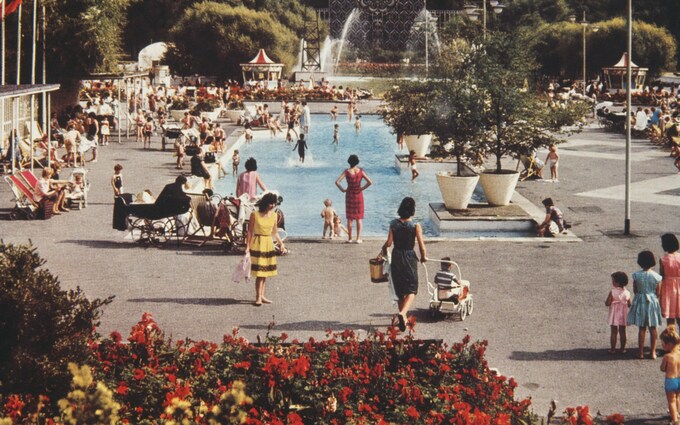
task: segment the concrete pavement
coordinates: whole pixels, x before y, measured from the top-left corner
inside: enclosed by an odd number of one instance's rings
[[[443,338],[448,342],[459,341],[465,334],[491,342],[487,353],[490,365],[518,379],[518,396],[532,396],[536,413],[545,415],[550,399],[558,400],[560,412],[566,407],[586,404],[605,415],[616,412],[655,423],[668,423],[659,360],[634,360],[638,329],[628,327],[629,356],[608,356],[609,330],[604,302],[610,287],[610,274],[617,270],[633,273],[638,252],[646,248],[662,255],[659,236],[667,231],[678,233],[677,206],[680,181],[669,155],[644,140],[634,140],[633,184],[635,188],[632,207],[632,236],[622,236],[624,212],[620,185],[624,182],[623,139],[592,126],[560,146],[560,182],[520,181],[518,191],[536,206],[546,196],[552,196],[583,242],[559,244],[486,241],[428,241],[428,257],[435,259],[448,254],[461,265],[464,278],[470,280],[475,298],[475,312],[463,322],[429,319],[427,309],[429,299],[421,272],[421,290],[415,304],[417,338]],[[249,285],[231,283],[231,273],[240,257],[208,248],[167,246],[161,249],[136,245],[111,228],[112,196],[110,181],[114,163],[122,163],[126,191],[135,193],[148,187],[156,193],[177,175],[171,153],[141,149],[141,143],[127,142],[100,148],[100,161],[90,166],[90,206],[83,211],[66,213],[49,221],[0,221],[0,235],[7,242],[24,243],[31,240],[66,289],[81,286],[89,297],[117,296],[105,312],[100,333],[118,330],[125,334],[144,312],[152,312],[165,333],[177,338],[202,338],[218,341],[235,326],[250,340],[266,333],[270,321],[275,323],[274,332],[287,332],[293,339],[322,338],[326,330],[386,328],[395,309],[388,300],[386,285],[369,282],[368,259],[376,255],[383,240],[366,240],[362,246],[315,240],[289,240],[290,255],[280,259],[280,275],[269,280],[266,292],[275,304],[256,308],[251,305],[254,289]],[[294,208],[294,194],[285,194],[284,210]],[[4,204],[11,196],[6,184],[0,187],[0,198]],[[438,265],[427,263],[431,274]]]

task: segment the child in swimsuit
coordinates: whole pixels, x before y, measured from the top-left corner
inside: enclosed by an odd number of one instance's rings
[[[549,166],[551,173],[551,181],[558,182],[558,167],[559,155],[557,152],[557,148],[555,144],[550,145],[549,152],[546,158],[545,163]]]
[[[414,182],[415,180],[419,175],[419,173],[417,169],[416,160],[416,153],[413,149],[409,152],[408,163],[411,169],[412,177],[411,181]]]
[[[660,368],[665,374],[665,383],[664,385],[671,419],[671,423],[676,424],[678,420],[678,410],[680,406],[680,336],[677,331],[675,325],[669,325],[660,335],[663,345],[664,350],[668,353],[664,355]]]
[[[240,157],[239,150],[234,150],[232,158],[232,167],[233,175],[236,177],[238,173],[238,169],[240,162]]]

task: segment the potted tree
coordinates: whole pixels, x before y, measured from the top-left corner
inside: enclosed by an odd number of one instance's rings
[[[433,111],[432,107],[435,96],[435,90],[437,83],[430,81],[413,81],[401,83],[385,93],[384,98],[385,104],[381,111],[383,119],[393,130],[397,137],[403,137],[409,151],[413,150],[418,158],[428,155],[432,139]]]
[[[455,210],[466,209],[480,177],[470,166],[482,165],[485,157],[483,141],[482,121],[486,105],[475,84],[475,76],[470,65],[478,53],[467,43],[453,42],[442,49],[442,61],[444,65],[439,67],[435,102],[431,104],[435,111],[436,118],[433,123],[433,133],[439,141],[438,145],[432,147],[431,157],[456,157],[456,171],[441,172],[436,175],[439,188],[446,208]]]
[[[189,111],[189,101],[186,97],[180,96],[173,96],[171,99],[171,103],[169,107],[169,112],[171,117],[179,122],[183,118],[185,113]]]
[[[504,156],[510,156],[517,159],[533,149],[560,142],[556,135],[563,132],[564,126],[576,124],[585,114],[588,107],[582,103],[576,102],[554,108],[527,87],[527,82],[533,67],[533,61],[523,37],[487,37],[480,60],[476,62],[475,83],[486,105],[480,118],[483,135],[483,144],[488,154],[495,158],[494,168],[481,173],[480,181],[489,205],[498,206],[508,205],[520,175],[516,170],[503,170],[501,161]]]

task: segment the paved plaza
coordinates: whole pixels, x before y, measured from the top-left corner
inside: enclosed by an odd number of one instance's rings
[[[562,209],[581,241],[557,243],[537,239],[529,241],[425,241],[430,259],[449,255],[462,266],[464,279],[470,279],[475,300],[475,312],[463,322],[428,318],[428,296],[421,272],[421,289],[415,303],[416,337],[456,342],[468,334],[474,339],[489,339],[488,363],[519,382],[518,397],[532,397],[536,414],[545,415],[550,399],[557,399],[559,408],[588,404],[592,412],[607,415],[615,412],[656,423],[667,423],[663,376],[659,370],[660,360],[639,360],[632,358],[637,346],[637,328],[628,327],[628,355],[608,356],[609,330],[604,302],[611,287],[609,275],[619,269],[629,274],[636,270],[637,252],[647,248],[661,256],[660,234],[667,232],[679,233],[677,213],[680,202],[680,177],[667,153],[645,140],[633,140],[632,236],[623,236],[624,210],[624,137],[603,132],[594,124],[560,146],[560,182],[520,181],[517,191],[535,205],[550,195]],[[91,187],[89,207],[45,221],[0,221],[0,235],[6,242],[23,243],[31,240],[66,289],[80,286],[89,297],[117,296],[106,309],[100,330],[104,335],[116,329],[125,334],[144,312],[151,312],[168,336],[219,341],[236,326],[249,340],[266,334],[271,321],[275,333],[285,332],[293,338],[323,337],[327,329],[385,330],[396,308],[389,303],[386,285],[369,282],[368,259],[377,254],[384,240],[366,240],[362,245],[298,238],[291,234],[287,246],[292,252],[279,260],[280,274],[268,282],[267,293],[275,304],[254,308],[252,285],[231,283],[231,272],[241,257],[207,247],[187,247],[170,244],[161,249],[136,245],[111,227],[113,202],[110,180],[115,162],[124,165],[125,191],[135,193],[148,188],[156,193],[177,175],[171,152],[160,152],[157,139],[152,150],[142,150],[142,144],[131,141],[100,148],[99,162],[90,166]],[[294,203],[294,194],[284,194],[283,211],[303,207]],[[1,205],[9,207],[10,191],[6,185],[0,187]],[[440,202],[438,189],[432,188],[433,202]],[[398,205],[385,205],[386,209],[396,210]],[[344,160],[338,162],[338,171],[345,166]],[[431,273],[438,266],[429,262]]]

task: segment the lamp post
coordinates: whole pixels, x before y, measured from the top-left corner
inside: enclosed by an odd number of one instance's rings
[[[627,5],[627,49],[626,72],[626,141],[625,164],[625,208],[624,231],[624,235],[630,235],[631,197],[631,109],[632,93],[631,89],[632,79],[632,33],[633,29],[632,14],[632,0],[628,0]]]
[[[587,51],[586,44],[586,34],[587,28],[592,25],[586,19],[585,11],[583,11],[583,19],[580,23],[582,27],[582,49],[583,53],[582,62],[583,93],[585,96],[586,92],[587,77],[586,62],[586,55]],[[571,14],[569,17],[570,22],[575,23],[576,21],[576,15]],[[600,28],[596,26],[592,26],[592,31],[597,32]]]
[[[483,31],[483,38],[486,39],[487,23],[487,1],[489,1],[489,4],[495,14],[500,14],[506,6],[501,4],[498,0],[482,0],[482,7],[481,12],[483,23],[482,21]],[[480,12],[476,5],[472,4],[467,4],[462,8],[471,21],[475,21],[479,18]]]

